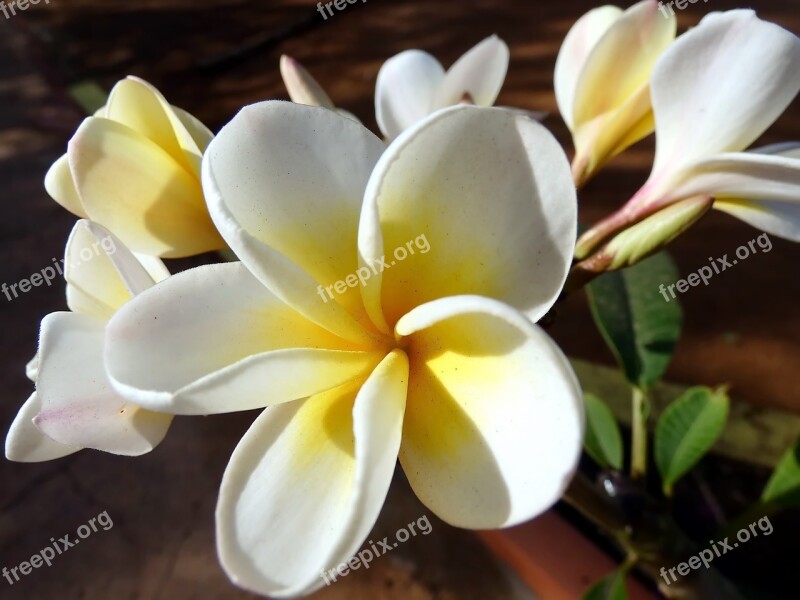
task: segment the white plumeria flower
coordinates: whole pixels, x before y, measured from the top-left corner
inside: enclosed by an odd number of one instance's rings
[[[539,515],[560,497],[574,471],[581,449],[583,414],[581,392],[567,359],[545,333],[531,322],[543,316],[558,297],[570,264],[576,228],[576,197],[565,155],[553,137],[538,123],[501,109],[461,106],[441,111],[404,133],[388,148],[363,126],[325,109],[272,101],[247,107],[215,138],[204,161],[204,187],[215,223],[242,262],[199,267],[176,275],[124,306],[108,324],[106,366],[116,389],[141,406],[174,414],[210,414],[266,407],[234,451],[222,483],[217,513],[218,549],[224,569],[239,586],[278,598],[307,594],[324,584],[320,572],[350,558],[366,539],[382,507],[398,457],[416,494],[434,513],[452,525],[481,529],[512,525]],[[321,300],[317,287],[348,277],[422,234],[429,241],[430,252],[411,255],[330,301]]]
[[[650,101],[649,86],[652,70],[658,59],[675,39],[678,24],[673,14],[666,17],[660,12],[658,0],[643,0],[624,11],[618,7],[608,5],[593,9],[578,20],[566,36],[557,58],[554,80],[556,97],[560,113],[573,135],[575,154],[573,161],[573,175],[577,184],[582,185],[616,155],[653,132],[654,124]]]
[[[392,140],[405,130],[437,110],[467,101],[479,106],[492,106],[500,93],[507,72],[510,54],[507,45],[496,36],[490,36],[471,49],[460,58],[446,72],[437,59],[428,53],[420,50],[407,50],[391,58],[381,67],[376,84],[375,107],[378,126],[388,141]]]
[[[582,258],[601,241],[620,229],[679,201],[694,197],[714,198],[714,208],[725,211],[766,232],[800,242],[800,156],[793,145],[745,152],[789,106],[800,90],[800,38],[777,25],[760,20],[752,10],[735,10],[706,16],[697,27],[681,36],[662,57],[652,75],[652,98],[656,124],[656,155],[653,169],[647,182],[623,208],[585,234],[578,245],[577,256]]]
[[[7,459],[22,462],[38,462],[56,459],[84,448],[90,448],[122,455],[140,455],[150,451],[163,439],[172,420],[172,415],[157,414],[132,405],[113,391],[105,374],[103,358],[105,325],[113,313],[133,296],[170,275],[160,260],[150,257],[136,257],[112,234],[97,224],[83,220],[76,223],[68,241],[65,257],[65,277],[67,281],[67,303],[72,312],[53,312],[42,320],[38,355],[27,365],[26,374],[36,383],[36,390],[21,408],[8,433],[5,450]]]
[[[45,188],[53,199],[78,217],[90,219],[111,230],[135,252],[171,258],[188,256],[223,248],[224,244],[208,215],[200,181],[202,155],[213,135],[203,124],[189,113],[171,105],[155,87],[137,77],[129,77],[118,82],[111,91],[106,105],[93,116],[85,119],[69,142],[67,153],[53,164],[45,177]]]

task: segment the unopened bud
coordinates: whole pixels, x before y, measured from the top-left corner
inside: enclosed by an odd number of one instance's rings
[[[280,70],[282,78],[292,101],[299,104],[314,106],[319,106],[334,110],[335,106],[329,97],[318,83],[300,63],[287,55],[282,55],[280,61]]]
[[[574,270],[588,274],[597,274],[629,267],[645,259],[661,250],[698,221],[712,206],[713,200],[706,196],[698,196],[672,204],[618,234],[599,251],[575,266]]]

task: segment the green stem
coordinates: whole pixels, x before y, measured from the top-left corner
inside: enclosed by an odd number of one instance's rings
[[[723,577],[714,567],[693,572],[688,576],[665,582],[663,570],[672,568],[698,554],[700,548],[687,538],[663,506],[646,494],[639,484],[628,481],[619,473],[604,476],[602,481],[595,485],[580,473],[576,473],[563,499],[613,540],[626,556],[623,568],[633,566],[658,586],[662,596],[672,600],[744,600],[731,583]],[[630,511],[634,506],[641,506],[639,510]]]
[[[624,531],[627,524],[618,511],[596,488],[585,475],[578,471],[571,482],[562,499],[603,530],[612,536]]]
[[[631,477],[634,479],[645,476],[647,471],[647,422],[648,410],[647,406],[648,400],[646,392],[638,387],[633,387],[632,412],[632,437],[631,460]]]

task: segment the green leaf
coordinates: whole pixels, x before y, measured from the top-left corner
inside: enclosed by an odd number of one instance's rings
[[[711,390],[705,387],[696,387],[688,390],[662,413],[655,430],[655,460],[662,477],[665,494],[670,495],[673,485],[694,466],[709,451],[723,431],[729,411],[729,400],[726,389]]]
[[[617,470],[622,470],[623,452],[622,437],[614,415],[610,408],[599,398],[592,394],[585,394],[585,401],[587,420],[587,427],[584,445],[586,451],[601,467],[608,468],[612,467]]]
[[[621,570],[599,581],[592,586],[583,597],[583,600],[627,600],[628,596],[625,584],[625,570]]]
[[[761,499],[763,503],[785,508],[800,505],[800,438],[794,446],[787,451],[781,459],[766,486]]]
[[[646,390],[661,377],[669,364],[680,334],[682,319],[682,312],[678,301],[667,294],[668,301],[660,292],[660,285],[668,286],[679,279],[679,274],[674,264],[667,254],[662,252],[625,270],[607,273],[596,279],[587,288],[593,317],[603,337],[623,369],[628,380],[634,385]]]

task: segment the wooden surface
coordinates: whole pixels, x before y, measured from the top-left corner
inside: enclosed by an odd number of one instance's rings
[[[568,27],[595,2],[510,0],[371,0],[351,6],[323,23],[310,0],[252,1],[141,0],[134,2],[87,0],[50,0],[0,23],[0,200],[5,210],[0,225],[0,282],[17,282],[61,256],[73,218],[45,196],[41,180],[82,117],[64,92],[65,85],[91,79],[108,88],[127,73],[142,76],[158,86],[173,103],[189,110],[216,130],[244,104],[285,95],[276,67],[281,52],[302,60],[336,101],[374,127],[372,96],[375,77],[382,61],[401,50],[416,46],[436,54],[446,66],[483,37],[497,32],[512,48],[509,78],[498,103],[554,113],[545,122],[568,145],[566,130],[556,114],[551,79],[556,53]],[[230,452],[255,414],[249,413],[217,417],[177,419],[166,441],[150,456],[128,460],[89,451],[42,466],[0,462],[0,567],[11,567],[106,510],[115,526],[92,537],[12,587],[0,578],[0,598],[61,599],[250,598],[231,587],[215,562],[213,513],[218,483]],[[696,288],[681,297],[686,311],[686,330],[669,378],[686,383],[731,383],[735,394],[753,403],[800,410],[800,311],[799,246],[776,240],[773,252],[748,259],[704,288]],[[409,543],[367,571],[359,571],[319,594],[319,599],[507,599],[525,597],[471,534],[434,522],[433,534]],[[10,304],[0,295],[3,343],[0,358],[0,428],[4,433],[32,386],[24,377],[24,363],[34,354],[39,320],[48,312],[64,309],[63,286],[36,288]],[[592,221],[624,201],[646,178],[653,148],[646,142],[612,163],[581,195],[582,218]],[[674,245],[673,252],[684,274],[754,238],[759,232],[715,212]],[[569,354],[611,364],[611,358],[591,324],[581,296],[569,301],[552,333]],[[378,528],[384,536],[425,513],[399,478]],[[796,0],[749,1],[764,16],[800,33]],[[797,102],[764,138],[764,143],[800,138],[800,113]],[[680,14],[682,27],[697,22],[707,10],[733,8],[737,2],[712,0],[692,5]]]

